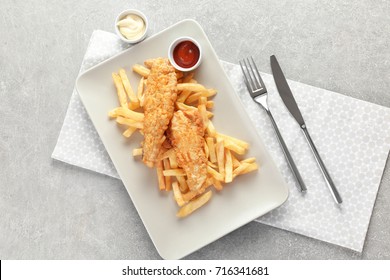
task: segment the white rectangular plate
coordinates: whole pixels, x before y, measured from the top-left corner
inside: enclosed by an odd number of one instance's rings
[[[218,58],[204,32],[198,23],[192,20],[184,20],[155,35],[83,73],[77,80],[76,87],[89,115],[129,194],[153,242],[162,258],[169,259],[179,259],[210,243],[275,208],[281,205],[288,198],[288,189],[272,159],[254,128],[231,84],[221,66]],[[117,72],[121,67],[127,70],[130,81],[136,90],[140,76],[130,71],[133,64],[142,64],[147,58],[166,57],[169,44],[179,36],[192,36],[202,45],[203,60],[195,75],[197,80],[207,87],[217,89],[218,93],[213,100],[215,101],[213,122],[218,132],[234,136],[250,143],[250,149],[247,155],[256,157],[260,168],[257,172],[250,173],[237,178],[233,183],[229,184],[220,192],[215,192],[209,203],[185,219],[176,218],[177,206],[170,193],[158,191],[156,171],[145,166],[141,160],[132,158],[132,149],[140,147],[142,137],[138,134],[129,139],[122,136],[123,128],[117,125],[115,121],[108,118],[107,112],[118,106],[118,99],[111,76],[111,72]]]

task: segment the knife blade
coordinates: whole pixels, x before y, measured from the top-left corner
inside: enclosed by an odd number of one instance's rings
[[[286,79],[276,58],[273,54],[270,58],[272,71],[277,89],[285,105],[291,114],[295,119],[301,128],[308,143],[320,168],[321,172],[330,191],[336,203],[340,204],[342,203],[342,199],[332,179],[327,170],[325,165],[322,160],[315,145],[310,136],[306,126],[305,122],[297,104],[289,86]]]
[[[275,56],[273,54],[270,58],[272,71],[276,85],[276,86],[283,101],[286,106],[291,114],[295,119],[301,127],[305,125],[305,123],[294,97],[289,86],[285,77]]]

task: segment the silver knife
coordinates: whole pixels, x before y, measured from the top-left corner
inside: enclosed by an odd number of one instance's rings
[[[270,58],[272,71],[274,78],[276,86],[283,101],[287,108],[291,114],[295,119],[301,128],[319,166],[328,187],[331,192],[334,199],[338,204],[342,204],[342,199],[329,174],[314,144],[309,134],[304,120],[284,75],[275,56],[273,54]]]

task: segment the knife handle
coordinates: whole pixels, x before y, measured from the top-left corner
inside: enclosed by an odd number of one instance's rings
[[[284,154],[288,164],[295,178],[299,185],[301,193],[302,192],[306,192],[307,189],[305,184],[300,174],[292,157],[284,141],[276,123],[270,111],[271,110],[266,110],[270,119],[277,136],[277,138],[282,148],[282,150]]]
[[[310,147],[319,166],[323,176],[330,191],[336,203],[340,204],[342,203],[342,199],[337,189],[324,164],[309,134],[305,124],[304,123],[301,127],[307,141]]]

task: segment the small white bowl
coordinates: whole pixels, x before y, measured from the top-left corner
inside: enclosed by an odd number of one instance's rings
[[[128,9],[123,11],[116,17],[115,24],[115,30],[116,34],[120,37],[120,39],[127,43],[134,44],[140,42],[145,39],[147,34],[148,28],[148,20],[146,16],[141,12],[137,10],[133,9]],[[127,16],[132,14],[141,17],[144,22],[145,26],[144,32],[143,32],[142,36],[136,38],[132,40],[128,39],[123,35],[121,33],[117,24],[120,20],[124,19]]]
[[[180,37],[176,39],[176,40],[172,42],[168,50],[168,57],[171,64],[178,70],[183,72],[187,72],[191,71],[195,69],[201,64],[202,58],[202,49],[200,44],[194,39],[186,36],[187,37]],[[199,51],[199,58],[196,64],[191,67],[186,68],[184,67],[179,66],[174,59],[173,52],[177,45],[185,41],[189,41],[193,43],[198,47]]]

